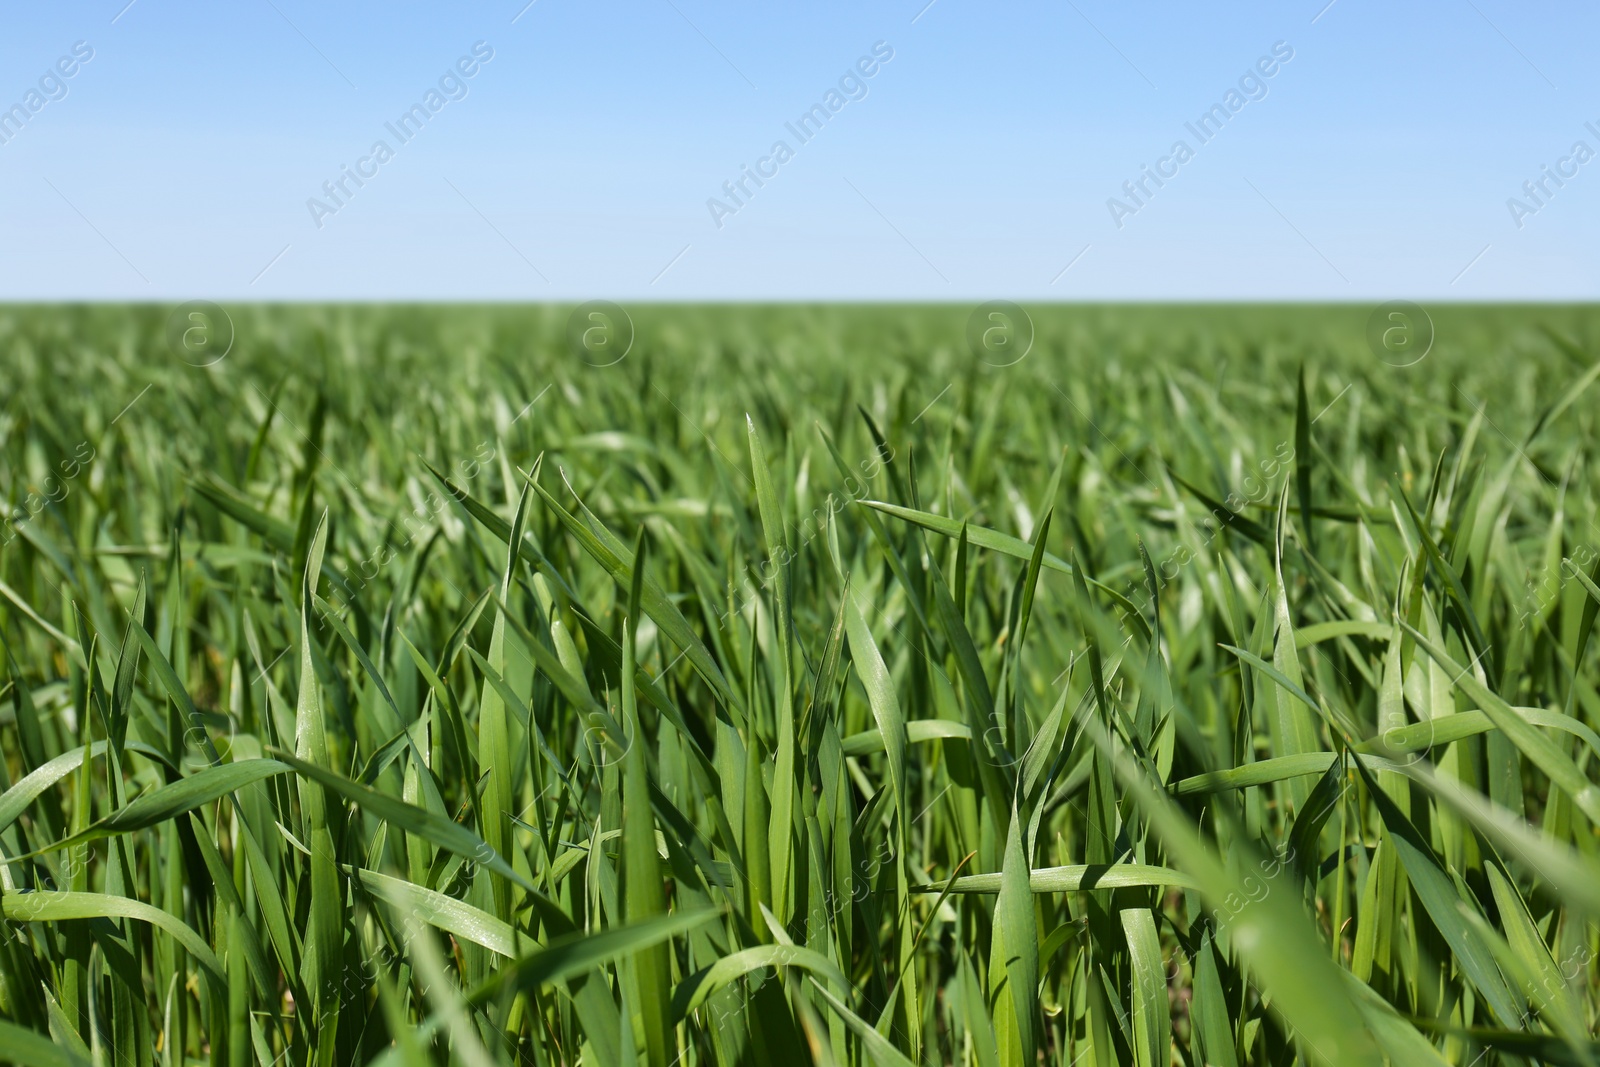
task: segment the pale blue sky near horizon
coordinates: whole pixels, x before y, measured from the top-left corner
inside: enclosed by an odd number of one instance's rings
[[[1387,6],[1368,0],[1198,5],[1090,0],[988,4],[966,0],[740,5],[703,0],[510,0],[476,4],[100,1],[13,8],[0,44],[0,194],[8,205],[0,300],[718,300],[1385,300],[1588,300],[1600,295],[1600,161],[1572,156],[1577,141],[1600,153],[1600,75],[1589,57],[1600,19],[1593,6],[1457,0]],[[387,128],[416,103],[438,107],[408,142]],[[1215,103],[1239,107],[1206,142],[1188,128]],[[838,107],[805,143],[788,127],[815,104]],[[731,199],[722,186],[759,165],[770,176]],[[370,176],[331,199],[322,187],[358,165]],[[1127,195],[1147,164],[1171,176]],[[1193,157],[1170,159],[1180,139]]]

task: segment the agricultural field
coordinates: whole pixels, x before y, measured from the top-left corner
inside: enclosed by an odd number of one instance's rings
[[[1593,307],[1432,307],[1431,345],[1397,359],[1365,307],[1031,307],[1030,345],[996,349],[970,306],[632,306],[628,328],[562,307],[230,307],[226,346],[196,344],[165,306],[0,307],[0,642],[0,1058],[23,1064],[905,1065],[1463,1065],[1600,1064],[1600,671],[1592,637],[1600,597],[1595,441],[1600,315]]]

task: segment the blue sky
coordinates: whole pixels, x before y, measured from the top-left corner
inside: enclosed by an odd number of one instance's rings
[[[769,4],[674,0],[312,4],[309,0],[137,0],[12,6],[0,44],[0,109],[20,104],[25,118],[0,119],[0,195],[7,205],[0,299],[975,299],[1594,299],[1600,286],[1600,159],[1577,162],[1576,141],[1600,153],[1600,78],[1592,59],[1600,15],[1592,5],[1460,0],[1398,5],[1366,0],[1242,4],[979,3],[974,0]],[[386,127],[444,79],[438,111],[404,144]],[[851,73],[820,131],[803,144],[787,127]],[[1204,144],[1184,126],[1221,103],[1228,121]],[[372,175],[334,204],[322,187],[358,165]],[[722,187],[758,165],[772,176],[735,203]],[[1177,172],[1161,184],[1123,192],[1147,165]],[[1193,153],[1179,166],[1171,152],[1180,139]],[[1541,167],[1576,172],[1555,186]],[[370,151],[382,139],[393,155],[379,164]]]

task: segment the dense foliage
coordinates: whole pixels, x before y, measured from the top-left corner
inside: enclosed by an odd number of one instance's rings
[[[232,350],[208,367],[175,358],[164,308],[0,309],[0,490],[12,513],[1,533],[0,1056],[23,1063],[906,1064],[1594,1064],[1600,968],[1600,679],[1591,637],[1600,595],[1594,440],[1600,321],[1588,308],[1436,309],[1437,343],[1419,363],[1391,367],[1366,347],[1366,308],[1036,308],[1033,350],[1007,367],[968,351],[965,308],[641,308],[627,356],[605,367],[568,346],[567,308],[235,308]]]

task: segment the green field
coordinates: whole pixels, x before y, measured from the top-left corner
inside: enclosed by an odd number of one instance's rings
[[[1368,347],[1368,307],[1033,307],[1033,348],[1009,367],[968,347],[968,306],[636,306],[632,346],[617,363],[568,346],[568,307],[232,307],[233,347],[208,367],[177,358],[165,307],[0,307],[0,489],[12,516],[0,533],[0,911],[0,1058],[24,1064],[958,1064],[974,1065],[1600,1064],[1600,671],[1591,635],[1600,599],[1595,455],[1600,309],[1436,306],[1433,348],[1406,367]]]

